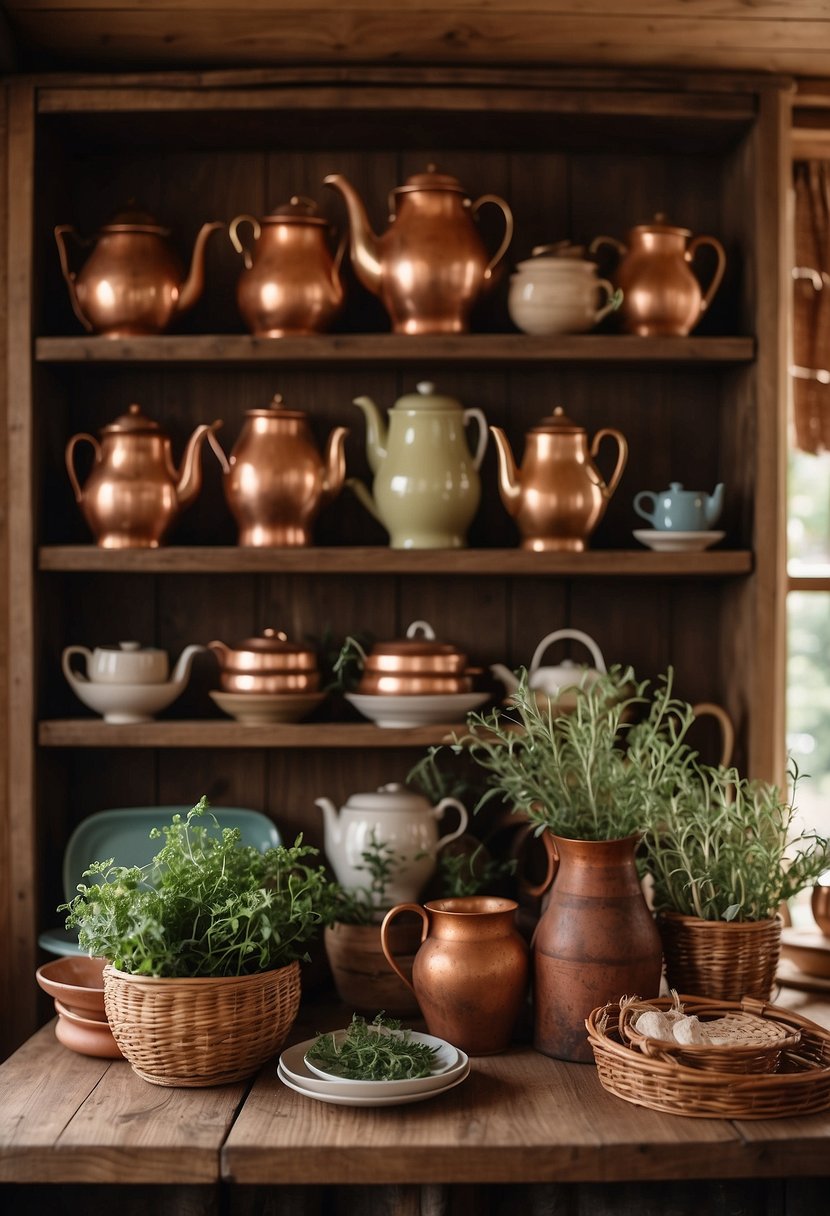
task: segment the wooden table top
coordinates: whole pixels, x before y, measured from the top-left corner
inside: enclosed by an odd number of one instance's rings
[[[99,1060],[75,1054],[59,1045],[50,1022],[0,1067],[0,1182],[86,1182],[195,1184],[222,1181],[242,1184],[566,1182],[744,1177],[794,1177],[826,1174],[830,1157],[830,1111],[805,1117],[743,1122],[675,1117],[625,1103],[602,1090],[594,1067],[555,1061],[522,1046],[498,1056],[475,1059],[469,1079],[455,1089],[423,1104],[378,1109],[331,1106],[303,1097],[281,1084],[271,1061],[253,1082],[208,1089],[169,1089],[144,1083],[123,1061]],[[778,1002],[830,1026],[830,1002],[789,991]],[[291,1041],[300,1041],[326,1026],[313,1009],[296,1024]],[[326,1025],[342,1025],[343,1010],[326,1015]]]

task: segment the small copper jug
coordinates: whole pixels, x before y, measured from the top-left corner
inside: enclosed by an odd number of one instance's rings
[[[694,237],[688,229],[667,224],[664,215],[657,214],[652,224],[639,225],[629,231],[627,245],[610,236],[599,236],[591,243],[590,252],[594,253],[603,243],[613,246],[622,257],[613,278],[614,284],[623,294],[620,313],[625,332],[644,336],[667,335],[687,335],[697,324],[708,307],[722,280],[726,263],[726,256],[722,244],[714,237],[702,235]],[[710,246],[718,259],[708,288],[703,292],[697,278],[690,268],[696,253],[702,246]]]
[[[584,551],[590,536],[599,523],[618,484],[627,460],[628,446],[625,437],[616,428],[604,428],[596,432],[589,448],[587,432],[565,415],[561,407],[557,407],[552,416],[543,419],[526,435],[524,459],[521,470],[517,469],[510,445],[503,429],[490,427],[498,449],[500,494],[507,511],[516,521],[521,537],[521,548],[539,551]],[[617,462],[607,485],[593,461],[605,436],[613,438],[617,445]]]
[[[240,313],[250,331],[257,336],[305,335],[327,330],[343,305],[344,291],[340,276],[340,266],[345,247],[345,238],[333,257],[327,242],[329,227],[312,200],[294,195],[287,203],[260,220],[246,214],[238,215],[230,222],[229,235],[234,248],[243,256],[245,267],[237,284],[237,300]],[[243,223],[251,226],[255,243],[252,251],[243,243],[238,230]]]
[[[271,546],[284,547],[306,546],[312,543],[311,526],[321,508],[335,498],[342,488],[345,474],[344,442],[349,429],[338,426],[330,433],[324,458],[317,451],[304,411],[285,408],[281,394],[276,394],[269,407],[247,410],[242,430],[228,459],[214,436],[209,439],[224,471],[223,485],[226,500],[239,528],[238,545],[253,547]]]
[[[374,235],[362,201],[352,185],[340,174],[327,175],[325,183],[342,193],[349,213],[351,257],[358,279],[384,303],[395,333],[424,334],[467,332],[471,308],[483,290],[492,284],[512,239],[513,217],[507,202],[490,193],[471,203],[458,180],[430,165],[426,171],[412,176],[389,194],[390,226],[382,236]],[[501,208],[505,225],[504,237],[494,256],[489,257],[475,223],[476,212],[487,202]]]
[[[198,426],[188,440],[180,471],[175,470],[170,440],[157,423],[144,415],[139,405],[131,404],[127,413],[100,430],[100,441],[86,433],[78,433],[69,440],[65,452],[66,466],[76,499],[100,548],[157,548],[180,511],[192,502],[201,487],[201,444],[206,436],[222,425],[220,421]],[[75,447],[82,442],[90,443],[94,452],[94,463],[82,489],[74,465]]]
[[[87,331],[113,337],[155,334],[163,332],[175,317],[195,304],[203,290],[205,244],[211,233],[223,224],[209,221],[201,227],[194,245],[189,273],[185,279],[183,267],[169,241],[170,232],[145,211],[126,209],[120,212],[91,239],[82,239],[71,225],[59,225],[54,230],[63,275],[68,286],[73,312]],[[94,248],[77,275],[70,267],[65,238],[70,235],[82,246],[94,242]]]
[[[414,993],[430,1033],[445,1039],[470,1055],[488,1055],[507,1049],[526,996],[529,976],[528,948],[515,926],[516,901],[486,895],[434,900],[423,906],[412,903],[399,904],[388,912],[381,926],[381,943],[388,963]],[[416,912],[422,919],[421,945],[414,959],[411,984],[400,968],[390,948],[389,933],[393,920],[404,911]]]

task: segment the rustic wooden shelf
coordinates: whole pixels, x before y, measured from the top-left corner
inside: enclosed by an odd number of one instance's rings
[[[499,333],[426,336],[383,334],[335,334],[290,338],[259,338],[248,335],[167,335],[108,339],[100,336],[38,337],[35,346],[36,360],[41,363],[126,364],[134,363],[193,364],[260,364],[333,365],[370,362],[374,365],[417,361],[482,364],[507,363],[514,365],[563,362],[648,363],[748,363],[755,357],[755,339],[741,336],[641,338],[633,335],[584,334],[549,337]]]
[[[41,721],[38,727],[38,743],[45,747],[114,748],[205,748],[354,749],[415,747],[420,748],[445,742],[451,734],[464,730],[464,723],[434,725],[409,728],[380,728],[371,723],[307,723],[254,725],[222,720],[156,720],[146,723],[124,725],[107,723],[100,719],[55,719]]]
[[[592,550],[582,553],[539,553],[516,549],[401,550],[384,547],[351,547],[279,549],[196,546],[171,546],[157,549],[109,550],[90,545],[42,546],[37,557],[40,571],[75,573],[135,573],[156,574],[279,573],[413,575],[425,574],[584,577],[718,577],[747,575],[753,570],[753,556],[749,550],[713,550],[696,553],[657,553],[645,550]]]

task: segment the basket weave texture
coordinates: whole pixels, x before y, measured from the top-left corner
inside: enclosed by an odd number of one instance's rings
[[[107,964],[103,972],[105,1009],[115,1040],[136,1073],[150,1083],[171,1087],[201,1087],[225,1084],[246,1078],[277,1052],[297,1016],[300,999],[300,967],[296,961],[282,968],[245,976],[186,979],[167,979],[126,974]]]
[[[658,912],[656,921],[663,945],[667,983],[676,991],[727,1001],[739,1001],[746,995],[765,1002],[772,992],[780,956],[782,920],[780,916],[761,921],[743,922],[710,921],[670,912]]]
[[[830,1034],[819,1026],[783,1008],[746,998],[740,1004],[702,1000],[681,996],[686,1013],[698,1016],[698,1008],[723,1016],[732,1011],[747,1012],[800,1032],[798,1043],[783,1048],[775,1073],[740,1073],[694,1068],[676,1058],[652,1058],[642,1053],[634,1044],[623,1041],[619,1028],[620,1004],[615,1002],[594,1010],[585,1021],[601,1084],[607,1091],[633,1104],[688,1117],[762,1119],[815,1113],[830,1108]]]

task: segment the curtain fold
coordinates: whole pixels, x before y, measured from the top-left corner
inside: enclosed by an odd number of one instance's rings
[[[793,272],[794,305],[792,347],[792,378],[794,441],[797,449],[816,454],[830,449],[830,161],[797,162],[794,169],[795,207],[795,266]]]

